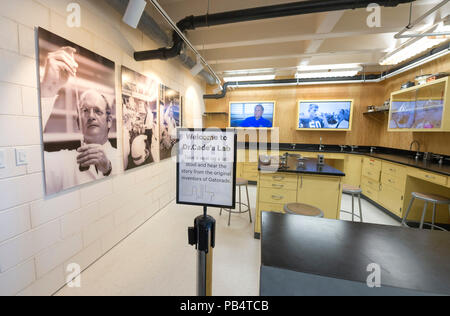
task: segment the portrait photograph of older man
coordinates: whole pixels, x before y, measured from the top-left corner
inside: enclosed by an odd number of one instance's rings
[[[40,91],[44,148],[44,163],[46,187],[46,194],[51,195],[84,184],[109,177],[121,170],[120,155],[117,149],[117,132],[115,112],[115,64],[111,61],[45,30],[40,28],[38,32],[39,38],[39,59]]]

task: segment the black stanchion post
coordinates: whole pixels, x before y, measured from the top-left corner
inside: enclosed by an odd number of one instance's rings
[[[189,239],[189,244],[195,246],[197,250],[197,296],[212,296],[212,280],[213,258],[213,249],[215,245],[216,222],[214,218],[207,215],[207,207],[205,206],[203,215],[196,218],[194,223],[194,227],[189,227],[188,231]]]

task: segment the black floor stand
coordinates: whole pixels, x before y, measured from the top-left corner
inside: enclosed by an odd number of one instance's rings
[[[189,227],[188,231],[189,239],[189,244],[196,247],[198,253],[197,266],[197,296],[212,296],[212,278],[213,256],[213,249],[215,246],[215,242],[216,222],[214,218],[207,215],[207,207],[204,207],[204,214],[196,218],[194,223],[194,227]]]

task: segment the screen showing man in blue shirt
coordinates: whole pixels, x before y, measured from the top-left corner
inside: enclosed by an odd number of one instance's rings
[[[244,120],[240,125],[240,127],[245,127],[245,128],[249,127],[260,128],[271,128],[272,126],[272,122],[264,118],[263,117],[264,111],[264,107],[260,104],[258,104],[255,108],[255,113],[254,117],[250,117]]]

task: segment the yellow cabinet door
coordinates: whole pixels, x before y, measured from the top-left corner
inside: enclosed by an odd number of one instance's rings
[[[392,186],[386,185],[387,184],[382,184],[378,199],[380,204],[385,208],[397,216],[402,218],[403,212],[403,207],[404,199],[403,192]]]
[[[353,155],[345,155],[345,167],[344,172],[347,176],[343,179],[343,183],[358,187],[361,185],[362,160],[362,157]]]
[[[299,203],[307,204],[319,208],[324,212],[325,218],[332,219],[339,219],[342,190],[341,183],[341,178],[337,177],[317,176],[301,175],[299,178],[297,201]]]

